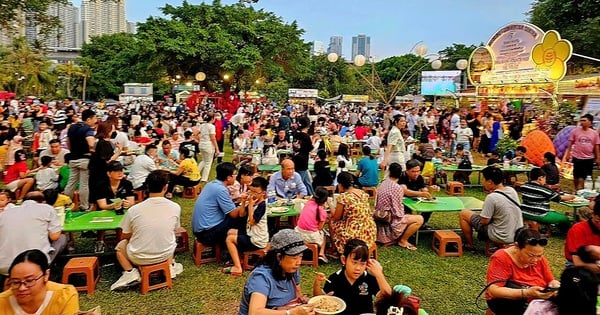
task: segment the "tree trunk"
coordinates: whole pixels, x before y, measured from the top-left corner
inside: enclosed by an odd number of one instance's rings
[[[85,74],[83,77],[82,95],[82,101],[84,101],[85,103],[86,97],[86,89],[87,77]]]

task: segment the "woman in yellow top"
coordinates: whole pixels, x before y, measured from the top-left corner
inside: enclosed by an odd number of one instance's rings
[[[182,159],[177,170],[170,171],[171,175],[168,186],[168,190],[165,197],[169,199],[173,197],[173,190],[175,185],[181,185],[185,187],[192,187],[198,185],[200,181],[201,177],[197,162],[190,153],[190,150],[185,147],[180,147],[179,152]]]
[[[35,314],[42,315],[53,315],[57,314],[66,315],[73,315],[79,311],[79,298],[76,289],[71,285],[65,285],[49,281],[50,273],[47,256],[37,248],[20,253],[13,261],[9,270],[9,278],[7,284],[10,289],[0,293],[0,314],[7,315]]]

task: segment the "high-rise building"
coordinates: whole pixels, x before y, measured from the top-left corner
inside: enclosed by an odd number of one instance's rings
[[[369,60],[370,54],[370,36],[362,35],[357,35],[359,36],[352,37],[352,59],[353,61],[356,55],[361,55],[365,56],[366,60]]]
[[[128,20],[127,25],[127,33],[134,34],[138,33],[137,32],[137,23],[135,22],[129,22]]]
[[[125,15],[125,0],[82,0],[82,19],[82,34],[84,42],[89,43],[92,36],[98,36],[107,34],[124,33],[128,31],[128,27]]]
[[[311,54],[312,56],[316,56],[323,55],[325,52],[324,43],[320,41],[313,41],[311,47]]]
[[[342,49],[343,37],[341,36],[331,36],[330,39],[329,45],[327,51],[328,55],[330,53],[336,53],[337,55],[341,57],[342,55]]]
[[[61,4],[53,3],[49,5],[47,12],[48,15],[58,17],[61,23],[61,29],[47,35],[44,40],[48,48],[81,48],[82,39],[81,34],[81,25],[79,17],[79,8],[75,7],[70,2],[66,4]]]
[[[0,46],[7,46],[12,45],[14,38],[25,36],[25,14],[21,12],[18,16],[13,22],[12,28],[8,28],[0,27]]]

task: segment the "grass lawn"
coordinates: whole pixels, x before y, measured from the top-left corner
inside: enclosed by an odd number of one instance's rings
[[[184,272],[175,279],[173,289],[164,289],[153,291],[144,296],[140,294],[138,287],[122,292],[110,292],[109,287],[120,275],[121,270],[114,259],[102,259],[101,276],[95,295],[80,294],[81,309],[87,309],[100,305],[104,314],[236,314],[243,288],[248,272],[241,277],[233,277],[219,273],[222,265],[215,263],[202,265],[197,268],[193,263],[189,252],[176,255],[176,260],[184,265]],[[485,314],[474,305],[476,296],[483,287],[488,259],[482,252],[477,254],[465,253],[463,257],[440,258],[431,249],[432,233],[421,233],[417,251],[408,251],[395,246],[379,248],[379,257],[390,285],[403,284],[411,287],[414,294],[422,299],[421,306],[431,314]],[[558,278],[564,267],[563,245],[565,237],[564,233],[554,233],[544,253],[550,262],[554,275]],[[341,267],[339,261],[334,261],[317,269],[303,265],[300,270],[302,282],[301,286],[304,293],[310,295],[314,278],[313,271],[317,270],[329,275]],[[447,228],[458,229],[458,213],[434,214],[429,224],[438,229]],[[195,200],[175,198],[182,208],[181,221],[193,241],[190,222]],[[467,189],[467,194],[484,200],[485,196],[480,188]],[[53,269],[53,279],[60,279],[60,271],[64,262]],[[91,240],[84,240],[77,246],[91,246]],[[558,211],[569,211],[567,207],[555,204]],[[476,243],[479,249],[483,249],[483,243]],[[564,181],[564,185],[572,186],[571,182]],[[525,175],[519,175],[520,180],[525,180]],[[483,164],[480,160],[475,164]],[[446,195],[443,191],[440,196]]]

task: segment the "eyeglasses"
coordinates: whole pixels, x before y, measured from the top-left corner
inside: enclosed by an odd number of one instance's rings
[[[534,238],[528,238],[527,240],[526,238],[526,243],[532,246],[538,246],[536,245],[545,246],[548,244],[548,239],[546,238],[538,238],[540,239]]]
[[[38,280],[42,278],[45,274],[43,272],[40,276],[34,279],[27,279],[22,281],[14,280],[9,281],[9,283],[8,283],[11,289],[19,289],[23,284],[26,288],[30,288],[34,286]]]

